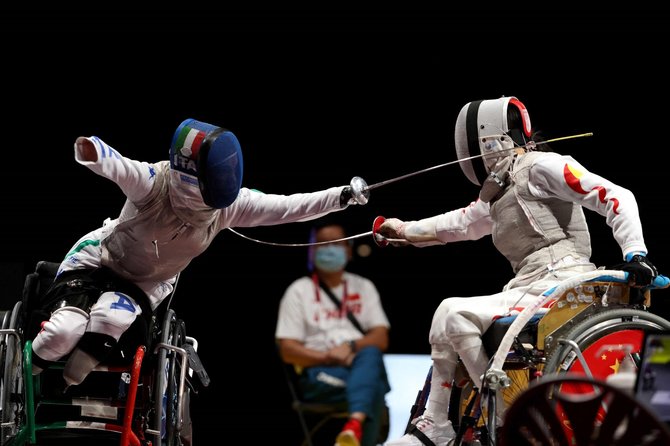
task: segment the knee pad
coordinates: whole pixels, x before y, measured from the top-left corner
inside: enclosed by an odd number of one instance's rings
[[[151,342],[149,335],[147,322],[144,317],[138,317],[128,329],[123,334],[118,341],[116,350],[115,351],[118,356],[118,360],[121,361],[132,358],[137,350],[138,346],[143,345],[148,346]]]
[[[88,321],[88,314],[79,308],[66,306],[58,309],[52,313],[48,321],[42,323],[42,329],[35,338],[32,345],[34,353],[43,360],[48,361],[56,361],[72,351],[85,332]]]
[[[139,306],[132,298],[125,294],[118,292],[105,292],[100,296],[98,300],[92,307],[90,313],[90,321],[86,332],[100,333],[111,336],[117,342],[121,336],[132,324],[135,320],[142,312]]]
[[[109,356],[118,343],[112,336],[106,334],[89,332],[87,331],[81,338],[77,346],[77,349],[87,353],[97,360],[99,362],[105,361]]]

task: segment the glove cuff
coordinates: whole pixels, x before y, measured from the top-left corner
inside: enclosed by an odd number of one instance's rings
[[[351,197],[352,199],[351,191],[351,187],[349,186],[345,186],[341,192],[339,200],[340,208],[346,208],[350,203],[349,204]]]
[[[630,262],[635,256],[639,256],[646,257],[647,255],[647,253],[643,251],[634,251],[625,255],[625,260],[626,262]]]

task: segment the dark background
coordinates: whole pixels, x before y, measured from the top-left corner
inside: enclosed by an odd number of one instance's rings
[[[148,11],[131,18],[119,13],[84,20],[80,13],[10,14],[3,32],[3,145],[0,289],[4,309],[19,298],[23,279],[39,259],[59,261],[80,236],[100,225],[106,217],[116,217],[125,199],[116,186],[73,161],[73,142],[78,135],[97,135],[127,157],[148,161],[166,159],[172,134],[182,120],[193,118],[232,129],[242,144],[245,166],[244,185],[270,193],[308,192],[346,183],[357,174],[371,184],[454,160],[453,129],[458,110],[468,101],[514,94],[527,105],[533,125],[550,138],[593,131],[594,137],[553,144],[556,151],[573,156],[591,170],[636,193],[650,257],[662,273],[670,274],[670,253],[667,248],[667,110],[670,103],[667,75],[658,63],[666,57],[668,35],[656,33],[664,24],[662,15],[622,10],[606,17],[597,12],[530,15],[391,11],[385,14],[312,13],[235,11],[219,14],[169,11],[159,22]],[[188,334],[199,339],[201,356],[212,378],[212,386],[193,401],[197,438],[237,430],[288,444],[297,440],[297,426],[274,352],[274,332],[278,303],[286,286],[305,271],[306,249],[260,245],[226,231],[182,274],[176,300],[177,314],[186,320]],[[370,256],[356,258],[349,267],[376,282],[392,325],[390,353],[429,353],[427,337],[433,311],[444,297],[495,293],[513,276],[510,267],[487,238],[480,241],[432,248],[377,248],[368,237],[356,241],[373,247]],[[352,233],[368,232],[376,215],[416,220],[469,204],[479,192],[454,164],[374,190],[368,205],[344,210]],[[621,252],[603,218],[587,210],[596,264],[607,266],[621,262]],[[307,241],[309,222],[239,230],[247,236],[271,242],[300,243]],[[669,290],[655,291],[652,311],[669,316]]]

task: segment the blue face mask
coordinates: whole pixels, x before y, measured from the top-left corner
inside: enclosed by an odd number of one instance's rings
[[[345,247],[334,245],[326,245],[328,246],[323,246],[316,249],[314,261],[316,267],[321,270],[327,272],[336,272],[344,269],[347,263],[347,255]]]

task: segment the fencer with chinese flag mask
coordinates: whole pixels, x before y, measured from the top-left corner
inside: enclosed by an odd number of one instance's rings
[[[572,157],[550,152],[546,144],[535,144],[529,114],[523,103],[514,97],[502,97],[497,99],[473,101],[463,106],[456,120],[455,145],[459,164],[469,180],[480,187],[479,197],[465,207],[415,221],[403,221],[397,218],[387,218],[379,228],[379,234],[396,241],[391,245],[413,245],[419,247],[480,239],[490,235],[497,250],[507,258],[515,275],[499,293],[486,296],[445,298],[434,313],[429,336],[433,365],[431,386],[426,410],[422,416],[413,421],[408,434],[385,443],[390,446],[432,444],[442,446],[455,436],[448,415],[449,397],[459,356],[479,389],[489,359],[482,345],[481,336],[497,317],[536,300],[540,293],[571,276],[596,269],[591,260],[591,242],[583,207],[604,216],[626,262],[620,267],[629,272],[638,286],[651,284],[658,272],[648,259],[636,199],[630,191],[588,170]]]

